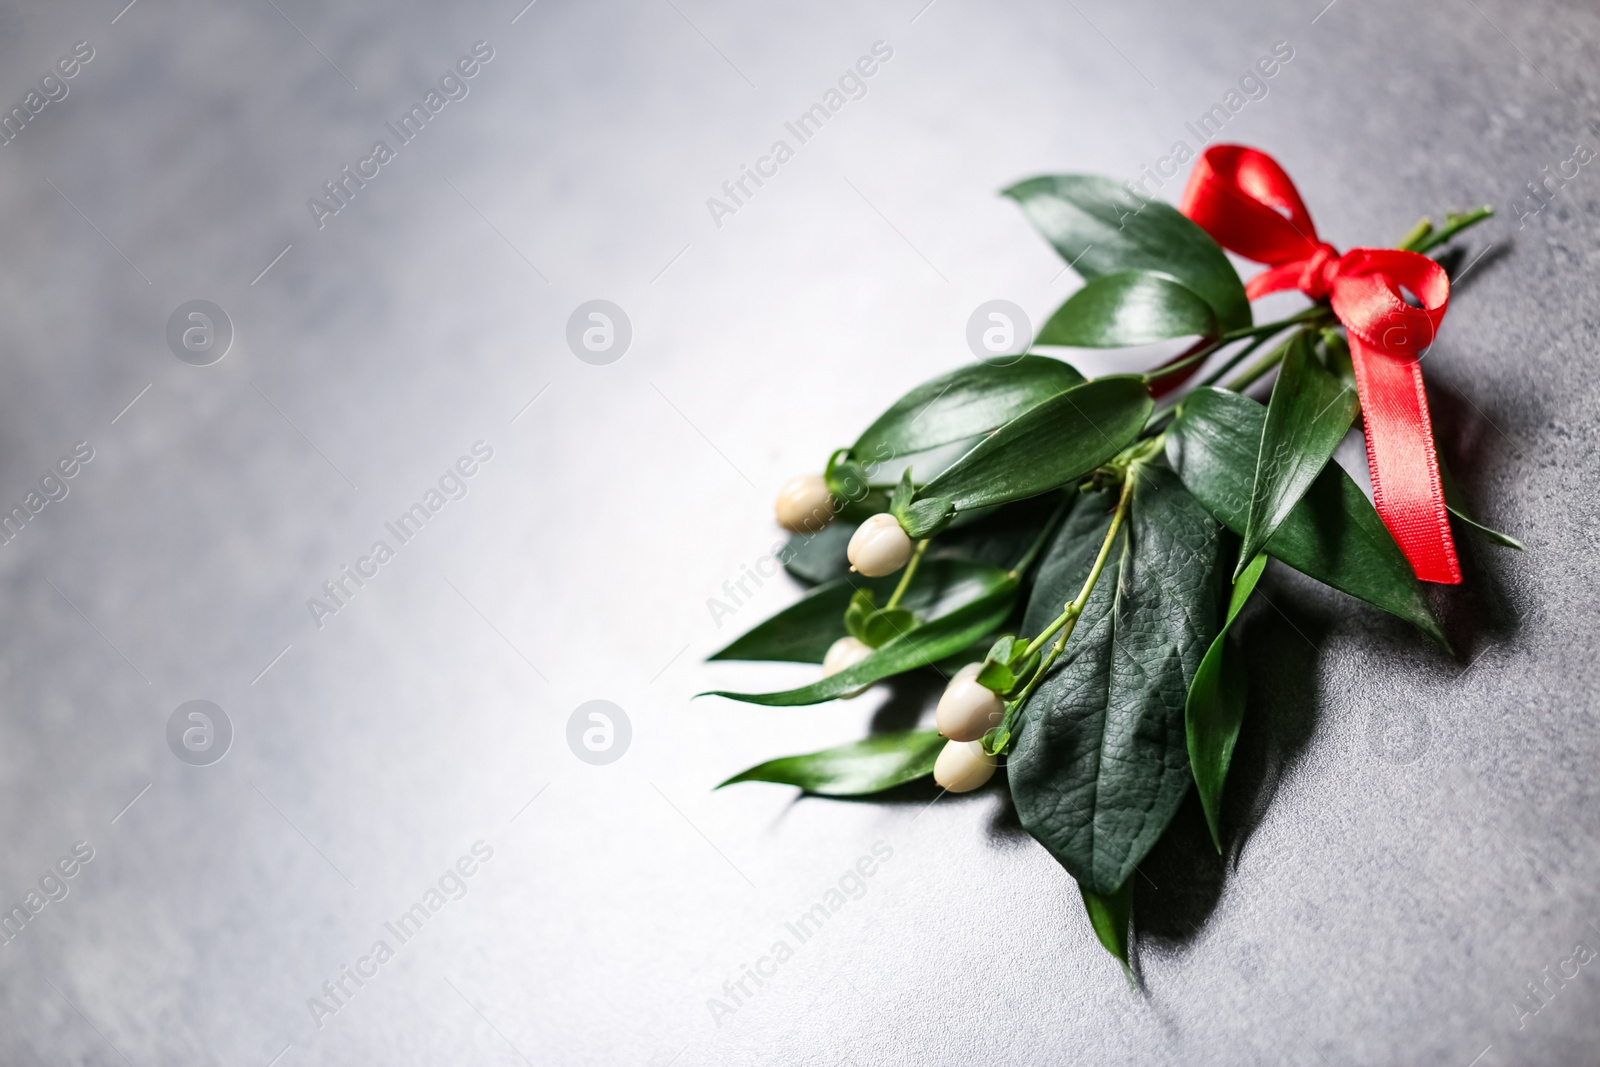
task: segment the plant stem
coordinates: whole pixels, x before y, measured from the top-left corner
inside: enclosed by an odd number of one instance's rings
[[[1264,375],[1282,360],[1289,347],[1306,328],[1296,331],[1282,343],[1269,352],[1235,379],[1222,388],[1240,393]]]
[[[1066,646],[1106,565],[1113,544],[1129,509],[1136,468],[1130,468],[1127,472],[1113,517],[1091,570],[1077,596],[1067,604],[1062,614],[1028,645],[1020,660],[1024,661],[1040,650],[1054,636],[1055,640],[1048,654],[1035,671],[1020,694],[1008,704],[1002,722],[994,732],[996,742],[995,751],[1000,753],[1009,742],[1011,726],[1017,714],[1036,690]]]
[[[1192,365],[1203,361],[1230,343],[1247,338],[1257,339],[1247,350],[1260,343],[1260,339],[1268,337],[1285,328],[1322,315],[1327,309],[1321,305],[1317,305],[1278,321],[1243,328],[1226,333],[1179,360],[1153,369],[1141,376],[1147,383],[1171,375]]]
[[[1252,339],[1250,343],[1232,355],[1212,373],[1196,384],[1195,389],[1202,388],[1213,385],[1229,372],[1241,361],[1273,336],[1269,333],[1263,333]]]
[[[1396,248],[1402,250],[1416,250],[1416,246],[1429,237],[1433,232],[1433,224],[1430,218],[1424,217],[1397,243]]]
[[[1028,645],[1022,659],[1038,651],[1060,630],[1061,634],[1052,652],[1052,659],[1059,654],[1083,610],[1105,566],[1112,545],[1127,512],[1131,494],[1134,474],[1131,470],[1124,481],[1116,509],[1093,566],[1077,596],[1065,606],[1062,614]],[[1041,668],[1020,699],[1025,699],[1043,672]]]
[[[1410,240],[1411,235],[1400,244],[1399,248],[1425,253],[1447,242],[1460,233],[1492,216],[1494,210],[1488,206],[1483,206],[1459,215],[1448,216],[1446,225],[1414,242]]]
[[[910,558],[903,571],[902,576],[884,610],[891,610],[896,608],[908,589],[919,564],[929,545],[931,539],[922,539],[917,542]]]

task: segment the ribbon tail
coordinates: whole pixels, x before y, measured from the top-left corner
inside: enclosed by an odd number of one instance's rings
[[[1443,584],[1459,584],[1462,578],[1446,511],[1420,365],[1416,359],[1396,359],[1368,345],[1351,330],[1349,341],[1365,425],[1367,449],[1376,509],[1412,567],[1419,580]]]

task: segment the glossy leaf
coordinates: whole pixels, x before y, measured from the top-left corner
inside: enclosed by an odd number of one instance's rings
[[[1254,559],[1325,467],[1349,429],[1360,407],[1355,387],[1342,382],[1315,360],[1310,336],[1300,332],[1288,345],[1266,412],[1255,471],[1251,500],[1236,575]]]
[[[1104,896],[1091,892],[1080,885],[1080,891],[1093,929],[1101,945],[1122,963],[1126,971],[1129,965],[1129,949],[1132,921],[1133,889],[1131,879],[1115,892]]]
[[[1216,313],[1198,294],[1169,275],[1150,271],[1125,271],[1092,279],[1072,296],[1050,317],[1036,340],[1036,344],[1098,348],[1140,345],[1182,336],[1217,336],[1220,332]]]
[[[870,590],[877,599],[886,603],[899,579],[899,574],[876,579],[853,576],[834,580],[810,591],[805,597],[762,622],[707,659],[712,660],[747,660],[821,663],[830,644],[847,634],[844,616],[858,590]],[[938,617],[981,597],[1007,578],[1006,571],[966,560],[942,559],[923,561],[900,605],[923,618]]]
[[[1213,640],[1191,682],[1186,701],[1185,719],[1189,760],[1206,820],[1219,854],[1222,849],[1220,833],[1220,807],[1226,779],[1245,711],[1245,679],[1239,653],[1227,642],[1228,631],[1256,585],[1268,558],[1258,553],[1233,585],[1224,627]]]
[[[1087,175],[1061,175],[1032,178],[1003,191],[1018,203],[1032,223],[1085,280],[1131,270],[1152,270],[1170,274],[1202,297],[1216,313],[1223,330],[1230,331],[1251,325],[1251,309],[1239,276],[1220,247],[1207,233],[1166,202],[1142,199],[1112,179]]]
[[[1221,622],[1220,587],[1226,564],[1220,527],[1168,469],[1137,464],[1128,515],[1064,654],[1022,709],[1006,771],[1020,821],[1090,893],[1108,898],[1121,889],[1167,826],[1192,780],[1185,734],[1185,701],[1191,681]],[[1030,599],[1023,632],[1039,632],[1077,592],[1089,572],[1108,527],[1114,501],[1107,492],[1076,507],[1044,563]]]
[[[836,520],[815,533],[792,534],[776,554],[786,572],[798,580],[811,585],[817,585],[842,578],[850,574],[846,548],[856,528],[846,520]]]
[[[1025,354],[1006,366],[998,363],[971,363],[924,383],[903,396],[862,433],[850,450],[853,457],[863,464],[877,464],[898,457],[921,452],[985,434],[1041,402],[1085,380],[1076,369],[1056,358]]]
[[[765,706],[793,706],[815,704],[834,699],[882,679],[937,662],[958,652],[998,629],[1010,614],[1017,592],[1017,579],[1001,571],[984,595],[890,640],[858,664],[805,686],[780,692],[759,694],[716,691],[707,694]]]
[[[879,792],[931,774],[938,755],[946,741],[933,729],[878,734],[858,741],[812,753],[774,759],[748,769],[722,782],[717,788],[741,782],[758,781],[797,786],[810,793],[831,796],[855,796]]]
[[[1123,375],[1097,379],[1066,391],[1037,406],[998,429],[920,491],[917,500],[902,521],[911,537],[928,537],[953,512],[1032,497],[1074,482],[1115,456],[1138,436],[1154,404],[1141,378]]]
[[[1447,642],[1411,568],[1368,499],[1338,464],[1328,464],[1264,546],[1267,553],[1298,571],[1411,622],[1448,649]],[[1236,393],[1207,388],[1194,391],[1184,402],[1181,414],[1166,432],[1167,458],[1184,483],[1217,520],[1242,535],[1246,525],[1259,443],[1266,412],[1263,406]]]
[[[975,560],[1008,570],[1025,561],[1028,552],[1053,521],[1057,520],[1064,504],[1077,496],[1075,487],[1064,493],[1035,497],[987,510],[979,509],[967,512],[931,542],[926,559],[957,558]]]

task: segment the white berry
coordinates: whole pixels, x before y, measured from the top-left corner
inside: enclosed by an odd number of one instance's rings
[[[776,518],[780,526],[793,533],[813,533],[825,527],[834,517],[832,494],[821,475],[799,475],[786,482],[780,490],[775,503]]]
[[[912,542],[896,518],[890,513],[879,513],[864,521],[849,541],[847,553],[852,569],[868,577],[880,577],[894,573],[906,564],[912,551]]]
[[[823,677],[831,676],[856,665],[873,653],[874,649],[854,637],[846,636],[835,641],[829,648],[823,660]],[[856,696],[865,691],[866,685],[841,694],[846,699]]]
[[[936,712],[936,725],[940,734],[954,741],[966,742],[978,740],[990,729],[999,725],[1005,709],[1004,703],[995,692],[983,686],[976,679],[982,664],[974,663],[961,668],[950,681],[939,701]]]
[[[824,677],[833,675],[856,665],[869,656],[874,650],[855,637],[847,636],[839,639],[832,644],[826,653],[823,662],[823,673]]]
[[[984,751],[980,741],[961,742],[950,740],[937,757],[933,773],[935,781],[943,788],[953,793],[961,793],[975,790],[989,781],[996,769],[996,758]]]

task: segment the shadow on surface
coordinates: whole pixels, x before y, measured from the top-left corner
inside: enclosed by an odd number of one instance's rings
[[[931,713],[947,683],[947,679],[935,670],[923,669],[896,676],[880,684],[889,691],[888,697],[873,714],[868,733],[873,734],[917,728],[925,714]]]
[[[1513,636],[1520,624],[1501,576],[1505,561],[1499,556],[1516,551],[1498,546],[1465,523],[1452,519],[1452,528],[1463,575],[1460,587],[1433,590],[1432,601],[1460,661],[1469,663],[1488,645]],[[1475,520],[1499,528],[1482,510],[1484,471],[1503,462],[1518,462],[1527,458],[1522,448],[1502,427],[1509,419],[1496,419],[1438,373],[1430,377],[1429,404],[1439,452],[1462,493],[1467,512]],[[1509,529],[1505,533],[1523,540],[1525,531]]]
[[[1167,830],[1135,875],[1135,922],[1139,937],[1183,944],[1193,938],[1218,904],[1229,868],[1235,866],[1287,774],[1308,748],[1317,726],[1319,650],[1336,621],[1325,607],[1292,597],[1280,577],[1269,570],[1255,602],[1234,625],[1248,658],[1249,687],[1246,710],[1223,801],[1222,828],[1224,855],[1216,853],[1197,794],[1191,789]]]

